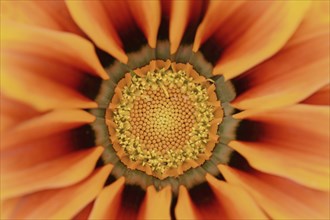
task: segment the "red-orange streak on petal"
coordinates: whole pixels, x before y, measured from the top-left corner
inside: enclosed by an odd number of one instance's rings
[[[88,219],[89,216],[94,205],[94,202],[89,203],[87,206],[86,206],[77,214],[71,219],[75,220],[83,220]]]
[[[41,27],[63,31],[71,32],[82,36],[86,36],[84,34],[75,23],[72,18],[64,2],[65,1],[1,1],[1,7],[2,19],[7,19],[26,24],[39,26]]]
[[[243,14],[254,13],[255,7],[260,5],[267,4],[267,8],[262,15],[255,20],[244,33],[243,33],[226,48],[213,70],[213,74],[223,74],[226,79],[230,79],[238,75],[259,63],[265,60],[280,50],[293,34],[299,25],[309,5],[309,1],[299,2],[295,2],[291,1],[283,3],[284,2],[249,2],[250,5],[249,10],[244,11]],[[239,13],[234,13],[234,16],[241,14]]]
[[[41,191],[33,194],[22,197],[17,205],[16,210],[11,214],[11,219],[71,219],[84,208],[87,204],[91,203],[102,189],[105,182],[112,168],[112,165],[107,165],[93,172],[94,173],[81,182],[71,186],[59,189]]]
[[[180,186],[179,191],[178,200],[175,209],[175,216],[179,219],[190,219],[192,220],[199,219],[198,213],[197,213],[193,203],[189,195],[188,191],[184,186]]]
[[[125,178],[121,177],[113,183],[103,189],[98,197],[95,202],[91,213],[89,217],[89,219],[113,219],[115,218],[120,207],[121,194],[124,188]]]
[[[25,52],[31,55],[39,55],[46,58],[52,59],[65,65],[71,66],[91,74],[97,75],[105,79],[109,78],[99,61],[92,43],[82,37],[69,33],[62,32],[44,29],[32,26],[28,26],[11,22],[3,22],[2,27],[4,31],[1,32],[2,50],[13,50],[17,52]]]
[[[144,201],[140,209],[138,219],[171,219],[170,212],[170,207],[171,203],[172,195],[171,187],[169,186],[165,188],[158,192],[156,190],[153,186],[149,186],[147,189],[146,196]]]
[[[219,1],[212,1],[210,2],[203,20],[199,26],[196,33],[194,42],[193,47],[193,52],[197,52],[203,42],[204,43],[226,20],[227,19],[234,15],[239,16],[240,14],[234,14],[244,2],[238,1],[233,2]],[[241,22],[245,22],[247,16],[245,16],[245,19],[240,19]],[[239,24],[241,25],[234,29],[241,28],[242,28],[243,24]],[[227,33],[232,35],[232,32]]]
[[[301,102],[305,104],[320,105],[330,105],[330,85],[326,85],[326,86],[322,88],[315,93],[311,95],[311,96]]]
[[[8,172],[22,170],[56,158],[60,157],[73,151],[76,147],[73,142],[73,138],[71,133],[67,131],[61,133],[36,139],[25,143],[16,147],[12,147],[2,150],[0,157],[1,168],[2,172]]]
[[[188,23],[190,6],[191,2],[187,1],[173,1],[171,5],[171,12],[169,28],[169,39],[171,44],[170,49],[171,54],[175,53],[179,46],[184,33],[187,25]]]
[[[322,190],[329,190],[330,160],[329,150],[330,142],[329,132],[330,122],[329,110],[327,106],[314,106],[301,104],[251,116],[248,118],[255,121],[259,121],[264,124],[263,133],[261,139],[256,142],[242,142],[232,141],[229,145],[247,158],[251,165],[256,169],[288,178],[310,187]]]
[[[95,43],[99,47],[113,56],[123,63],[127,63],[128,59],[125,53],[122,48],[122,43],[116,31],[112,22],[110,21],[105,9],[101,2],[97,1],[66,1],[67,6],[72,16],[75,21],[79,26]]]
[[[33,106],[35,108],[41,111],[48,110],[54,108],[92,108],[97,107],[97,104],[93,101],[84,96],[76,90],[82,83],[83,74],[71,68],[67,68],[59,63],[50,59],[45,59],[27,54],[23,55],[23,54],[11,51],[2,52],[2,64],[1,68],[2,76],[2,89],[3,93],[12,98]]]
[[[217,179],[209,174],[207,174],[206,179],[216,195],[218,199],[224,207],[224,209],[227,215],[226,219],[268,219],[260,208],[257,204],[249,194],[239,187],[226,183],[227,182],[217,180]]]
[[[33,118],[29,120],[22,123],[14,129],[7,132],[2,140],[1,147],[3,149],[21,144],[25,142],[33,140],[63,131],[64,131],[89,123],[93,122],[96,117],[82,110],[54,110],[39,117]]]
[[[157,39],[158,29],[160,25],[161,17],[161,5],[159,1],[157,0],[153,0],[155,1],[128,1],[131,12],[137,23],[144,33],[147,39],[150,46],[150,47],[155,48],[156,46]]]
[[[98,147],[90,149],[76,152],[57,159],[51,160],[38,165],[17,171],[2,174],[1,183],[1,198],[4,199],[35,192],[41,190],[50,189],[68,186],[76,183],[82,180],[92,172],[99,157],[103,151],[103,147]]]
[[[219,165],[219,169],[229,183],[241,187],[247,191],[270,217],[277,219],[329,219],[329,194],[321,191],[313,190],[297,184],[289,180],[282,178],[254,171],[248,173],[234,169],[224,165]]]
[[[0,99],[0,104],[1,102],[0,109],[1,114],[0,127],[0,132],[5,132],[12,128],[16,125],[35,116],[39,115],[40,113],[34,109],[34,108],[16,100],[14,100],[5,96],[5,95],[1,94]],[[21,113],[24,112],[24,114]]]

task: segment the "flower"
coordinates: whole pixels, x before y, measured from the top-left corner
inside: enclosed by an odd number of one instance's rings
[[[329,2],[319,1],[181,1],[2,1],[1,40],[1,219],[171,219],[329,219]]]

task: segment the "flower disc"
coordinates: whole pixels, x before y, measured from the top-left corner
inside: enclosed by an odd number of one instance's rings
[[[136,75],[134,72],[126,74],[125,78],[118,83],[115,94],[109,106],[109,110],[106,116],[110,133],[117,137],[111,139],[114,147],[120,159],[125,165],[131,169],[138,169],[161,179],[171,176],[178,176],[190,168],[200,166],[205,160],[209,158],[217,138],[216,134],[216,129],[211,129],[212,124],[220,122],[214,113],[220,109],[220,103],[211,100],[210,95],[214,98],[214,87],[203,77],[190,74],[183,70],[174,71],[171,67],[148,71],[145,75]]]

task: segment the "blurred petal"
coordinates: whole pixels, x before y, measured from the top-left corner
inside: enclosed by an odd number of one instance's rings
[[[207,173],[206,177],[207,181],[215,193],[218,199],[224,207],[226,214],[226,219],[268,219],[266,216],[251,196],[242,189],[240,187],[234,186],[223,181],[219,181],[214,177]]]
[[[0,156],[1,168],[2,172],[6,172],[22,170],[39,164],[62,156],[67,154],[71,152],[77,148],[73,143],[73,136],[70,132],[67,131],[53,135],[44,137],[28,142],[15,147],[11,147],[7,149],[2,150]]]
[[[330,139],[329,135],[330,119],[328,107],[303,105],[297,105],[278,110],[256,115],[250,117],[251,120],[262,122],[263,130],[261,139],[255,142],[243,142],[233,141],[228,144],[241,154],[248,160],[252,167],[265,172],[282,176],[312,188],[323,190],[329,190],[330,180],[330,170],[329,153]]]
[[[148,41],[149,46],[153,48],[157,47],[156,46],[158,30],[160,24],[161,18],[161,6],[159,1],[157,0],[153,0],[155,1],[128,1],[132,14],[140,28],[142,29]]]
[[[321,191],[313,190],[297,184],[286,179],[261,173],[255,171],[249,173],[237,170],[224,165],[219,165],[219,169],[229,183],[241,187],[247,191],[270,217],[276,219],[329,219],[329,194]]]
[[[268,58],[277,52],[287,41],[291,37],[301,21],[308,7],[308,2],[295,2],[291,1],[287,2],[280,2],[276,1],[270,2],[255,1],[239,2],[234,3],[225,1],[219,2],[212,2],[196,35],[194,50],[198,49],[200,43],[206,40],[214,31],[216,40],[219,44],[218,47],[224,47],[224,50],[213,71],[214,74],[224,74],[226,79],[230,79],[236,76]]]
[[[93,174],[81,182],[71,186],[59,189],[42,191],[29,195],[20,198],[17,204],[17,209],[10,215],[10,219],[70,219],[73,217],[94,199],[101,190],[112,168],[112,165],[107,165],[93,172]]]
[[[127,63],[128,58],[122,48],[122,43],[115,29],[113,23],[109,19],[104,6],[101,1],[66,1],[67,6],[72,16],[75,21],[80,27],[93,41],[99,47],[116,58],[123,63]]]
[[[21,23],[33,25],[56,30],[63,31],[71,32],[79,35],[84,36],[83,32],[79,28],[72,19],[70,14],[63,0],[59,1],[1,1],[1,11],[2,19],[6,19],[15,21]]]
[[[198,215],[195,210],[194,205],[189,195],[188,191],[185,187],[181,185],[179,189],[179,190],[178,200],[175,208],[175,215],[177,218],[178,219],[190,219],[192,220],[199,219]]]
[[[12,128],[16,125],[21,123],[22,122],[40,114],[40,113],[30,106],[7,97],[5,95],[1,94],[0,99],[0,104],[1,102],[0,109],[1,113],[0,128],[0,133],[5,132]],[[21,113],[24,112],[24,114]]]
[[[1,195],[2,199],[9,198],[42,190],[62,187],[74,184],[82,180],[92,172],[99,157],[103,151],[103,147],[97,147],[92,149],[84,150],[67,155],[60,158],[56,159],[24,169],[15,172],[11,172],[3,174],[1,180]]]
[[[120,201],[122,192],[124,187],[125,179],[126,178],[122,177],[120,178],[110,185],[105,187],[97,198],[94,204],[94,206],[91,213],[89,217],[89,219],[115,219],[118,211],[120,208]]]
[[[170,49],[171,54],[175,53],[178,48],[180,45],[181,40],[184,34],[186,28],[188,24],[190,6],[193,2],[185,1],[172,1],[171,7],[171,11],[169,29],[169,40],[171,44]]]
[[[81,76],[77,75],[75,70],[69,69],[54,62],[33,56],[16,54],[12,52],[3,52],[1,60],[3,64],[1,67],[2,77],[2,90],[5,95],[11,98],[30,105],[39,110],[42,111],[48,110],[54,108],[92,108],[97,106],[95,102],[89,99],[73,88],[78,88],[82,82]],[[66,73],[69,77],[64,77]]]
[[[140,210],[138,219],[151,219],[149,220],[156,219],[171,219],[170,212],[170,208],[172,196],[172,192],[170,186],[168,186],[158,192],[156,190],[153,186],[149,186],[147,189],[146,196]]]
[[[3,22],[2,27],[4,31],[1,32],[1,36],[2,46],[1,51],[12,51],[16,53],[26,53],[30,55],[38,56],[51,59],[55,62],[59,62],[63,65],[71,66],[88,73],[100,76],[104,79],[108,79],[109,77],[101,65],[96,55],[95,49],[92,44],[92,43],[81,37],[70,33],[59,32],[51,30],[46,30],[41,28],[28,26],[11,22]]]
[[[306,99],[301,102],[305,104],[320,105],[330,105],[330,86],[329,84],[327,85],[316,92]]]
[[[273,108],[296,103],[302,101],[321,88],[329,83],[329,73],[330,69],[329,52],[329,20],[326,22],[313,13],[313,18],[309,13],[294,35],[283,49],[277,54],[270,59],[245,73],[233,81],[238,93],[238,97],[234,100],[233,105],[237,108],[245,109],[254,108]]]
[[[93,207],[94,203],[95,202],[92,202],[90,203],[84,207],[81,211],[72,218],[74,220],[79,220],[88,219],[89,216]]]
[[[93,122],[96,117],[82,110],[55,110],[39,117],[33,118],[24,122],[18,126],[14,129],[7,132],[5,137],[2,141],[1,147],[2,149],[15,146],[15,145],[24,143],[25,142],[38,139],[38,138],[45,137],[48,135],[71,129],[89,123]]]

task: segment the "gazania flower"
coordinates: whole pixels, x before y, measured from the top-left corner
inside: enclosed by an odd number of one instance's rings
[[[326,1],[169,1],[1,1],[1,219],[329,219],[329,5]]]

